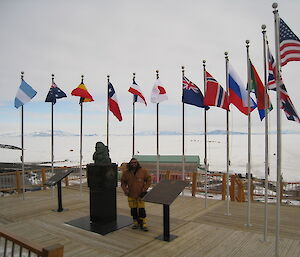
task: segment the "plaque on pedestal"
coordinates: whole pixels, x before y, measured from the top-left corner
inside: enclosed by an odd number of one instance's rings
[[[143,199],[144,201],[154,203],[163,204],[163,230],[164,230],[163,234],[155,238],[157,238],[157,239],[169,242],[178,237],[174,235],[170,235],[170,214],[169,207],[171,204],[183,190],[188,184],[186,181],[176,181],[164,180],[159,183],[148,193],[147,193]]]
[[[49,186],[53,186],[57,185],[58,199],[58,209],[55,211],[60,212],[61,212],[64,210],[62,206],[62,195],[61,184],[61,180],[68,176],[70,173],[74,171],[74,169],[63,169],[61,170],[57,170],[55,175],[54,175],[45,182],[45,185]]]

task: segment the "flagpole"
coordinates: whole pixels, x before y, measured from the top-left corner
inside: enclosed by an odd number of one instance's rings
[[[107,129],[106,133],[107,135],[107,147],[109,150],[109,107],[110,109],[109,102],[109,87],[110,79],[110,75],[107,75],[107,123],[106,121]]]
[[[182,103],[182,180],[185,180],[185,151],[184,151],[185,146],[185,142],[184,131],[185,127],[184,120],[185,122],[184,113],[184,103]],[[182,66],[182,82],[184,78],[184,66]]]
[[[156,104],[157,108],[157,166],[156,164],[157,168],[157,172],[156,176],[157,180],[157,183],[159,183],[159,178],[160,170],[159,163],[160,159],[159,152],[159,103]],[[156,78],[158,81],[159,77],[159,70],[156,70]]]
[[[54,173],[54,165],[53,167],[54,161],[54,104],[52,100],[51,105],[51,173],[53,177]],[[52,86],[54,83],[54,74],[52,74]]]
[[[229,168],[230,164],[229,149],[229,110],[226,110],[226,142],[227,140],[226,147],[226,175],[227,173],[226,180],[226,192],[227,202],[226,215],[229,216],[231,215],[229,210],[230,206],[229,187]],[[226,79],[226,89],[227,97],[229,96],[229,92],[228,73],[228,64],[229,60],[228,56],[228,52],[225,52],[225,61]]]
[[[272,6],[274,10],[273,9],[274,16],[275,38],[276,60],[276,85],[277,107],[277,172],[276,195],[277,193],[276,202],[276,226],[275,249],[275,256],[278,257],[279,255],[279,250],[280,228],[280,204],[281,186],[280,188],[281,180],[281,124],[280,101],[280,74],[280,64],[279,41],[279,18],[278,9],[277,11],[278,4],[273,2]]]
[[[82,158],[83,160],[82,151],[82,133],[83,127],[82,129],[83,125],[83,101],[80,101],[81,118],[80,123],[80,197],[82,197]],[[81,75],[81,84],[85,83],[83,82],[84,78],[84,75]]]
[[[248,40],[246,40],[247,58],[247,67],[248,87],[247,85],[248,93],[248,163],[247,167],[248,183],[248,203],[247,222],[246,226],[252,226],[251,222],[250,224],[251,214],[251,168],[251,115],[250,108],[251,110],[250,93],[250,71],[249,52],[249,45],[250,41]]]
[[[268,98],[267,77],[267,68],[266,49],[266,45],[267,41],[266,36],[266,25],[263,24],[261,27],[262,28],[263,40],[263,45],[264,65],[264,76],[265,96],[264,100],[265,112],[265,188],[264,219],[264,241],[267,241],[268,223],[268,208],[267,210],[268,204],[268,182],[269,162],[269,143],[268,130],[269,132],[268,123],[268,109],[269,105]]]
[[[24,156],[24,109],[22,104],[21,109],[21,141],[22,155],[21,159],[22,157],[22,194],[23,192],[22,197],[24,201],[25,199],[25,173]],[[23,81],[24,74],[23,70],[21,73],[21,81]]]
[[[132,132],[133,136],[132,141],[133,139],[132,144],[132,156],[134,156],[135,150],[135,100],[133,95],[133,121]],[[133,73],[133,83],[135,83],[135,77],[136,73]]]
[[[207,208],[207,172],[208,168],[207,161],[207,111],[205,108],[204,113],[204,137],[205,141],[204,146],[204,150],[205,156],[204,156],[205,174],[205,208]],[[206,61],[204,59],[203,61],[203,65],[204,83],[204,96],[206,92],[206,63],[205,65]]]

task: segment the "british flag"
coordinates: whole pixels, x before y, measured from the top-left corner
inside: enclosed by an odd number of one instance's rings
[[[283,109],[288,120],[295,121],[299,123],[300,123],[299,117],[293,104],[289,96],[281,77],[281,80],[279,81],[280,85],[280,108]],[[272,55],[268,47],[268,61],[269,65],[268,88],[271,90],[275,90],[276,92],[276,64]]]
[[[300,123],[300,120],[295,108],[288,94],[285,86],[281,79],[280,84],[280,101],[281,105],[280,108],[283,109],[288,120],[295,121],[299,123]]]
[[[203,95],[199,88],[192,82],[184,76],[183,78],[182,87],[183,91],[182,92],[182,102],[188,104],[196,106],[202,108],[209,109],[209,107],[204,105],[203,99]]]
[[[276,66],[275,61],[270,51],[269,46],[268,49],[268,79],[268,83],[267,85],[269,90],[275,90],[276,92]]]

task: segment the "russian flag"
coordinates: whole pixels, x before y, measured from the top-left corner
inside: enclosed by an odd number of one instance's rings
[[[230,105],[231,103],[235,105],[243,114],[248,115],[248,93],[246,89],[238,75],[230,64],[228,64],[228,68],[229,96],[229,101]],[[257,106],[254,100],[250,97],[250,112],[252,112],[256,107]]]

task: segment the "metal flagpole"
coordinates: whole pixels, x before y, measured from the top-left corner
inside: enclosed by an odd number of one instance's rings
[[[250,41],[248,40],[246,40],[247,58],[247,73],[248,81],[247,85],[248,93],[248,161],[247,165],[248,185],[248,199],[247,218],[247,224],[246,224],[248,227],[251,226],[250,220],[251,218],[251,115],[250,108],[251,110],[250,93],[250,71],[249,52],[249,45]]]
[[[133,96],[133,125],[132,129],[133,133],[132,131],[133,136],[132,147],[132,156],[134,156],[135,152],[135,98],[134,100],[135,96]],[[133,81],[135,84],[135,77],[136,73],[133,73]]]
[[[207,208],[207,172],[208,168],[207,159],[207,111],[205,108],[204,113],[204,140],[205,138],[204,147],[204,151],[205,155],[204,159],[205,171],[205,208]],[[203,65],[204,83],[204,96],[206,92],[206,63],[205,65],[206,61],[204,59],[203,61]]]
[[[279,17],[278,10],[277,11],[278,4],[277,3],[273,3],[272,7],[273,7],[275,31],[275,38],[276,60],[276,85],[277,107],[277,172],[276,195],[277,193],[276,202],[276,226],[275,249],[275,256],[277,257],[279,256],[279,252],[280,220],[280,204],[281,186],[280,188],[281,180],[281,124],[280,101],[280,67],[279,39]]]
[[[52,100],[51,107],[51,173],[53,177],[54,173],[54,165],[53,167],[54,161],[54,134],[53,136],[54,132],[54,119],[53,115],[54,116],[53,112],[54,108],[54,104]],[[52,74],[52,86],[54,83],[54,74]]]
[[[157,183],[159,183],[159,176],[160,172],[159,168],[160,170],[159,163],[160,159],[159,152],[159,103],[157,103],[157,131],[157,166],[156,164],[157,168],[157,173],[156,175],[157,179]],[[156,70],[156,78],[158,81],[159,77],[159,70]]]
[[[229,210],[230,206],[229,187],[229,168],[230,164],[229,149],[229,110],[226,110],[226,142],[227,140],[226,147],[226,175],[227,173],[226,180],[226,191],[227,203],[226,214],[227,216],[231,215]],[[229,95],[229,90],[228,71],[228,64],[229,60],[228,56],[228,52],[225,52],[225,61],[226,79],[226,88],[227,98]]]
[[[25,175],[24,158],[24,109],[22,104],[21,111],[21,141],[22,155],[21,160],[22,158],[22,194],[23,192],[22,196],[23,200],[25,199]],[[21,72],[21,81],[23,81],[24,73],[25,72]]]
[[[265,107],[265,193],[264,214],[264,241],[267,241],[268,223],[268,182],[269,162],[269,144],[268,129],[269,131],[268,124],[268,109],[269,105],[268,98],[267,77],[267,68],[266,49],[266,45],[267,41],[266,36],[266,25],[262,25],[261,28],[262,28],[263,40],[263,45],[264,65],[264,73],[265,93],[264,103]]]
[[[185,146],[184,129],[185,128],[184,125],[184,103],[182,103],[182,180],[185,180],[185,152],[184,150]],[[182,82],[184,78],[184,66],[182,66]]]
[[[82,197],[82,158],[83,160],[82,151],[82,135],[83,119],[83,101],[80,101],[81,116],[80,125],[80,197]],[[84,75],[81,75],[82,78],[81,83],[82,85],[83,83]]]
[[[108,82],[107,87],[107,123],[106,121],[107,129],[106,133],[107,135],[107,146],[109,149],[109,107],[110,109],[109,100],[109,87],[110,79],[110,75],[107,75],[107,84]]]

